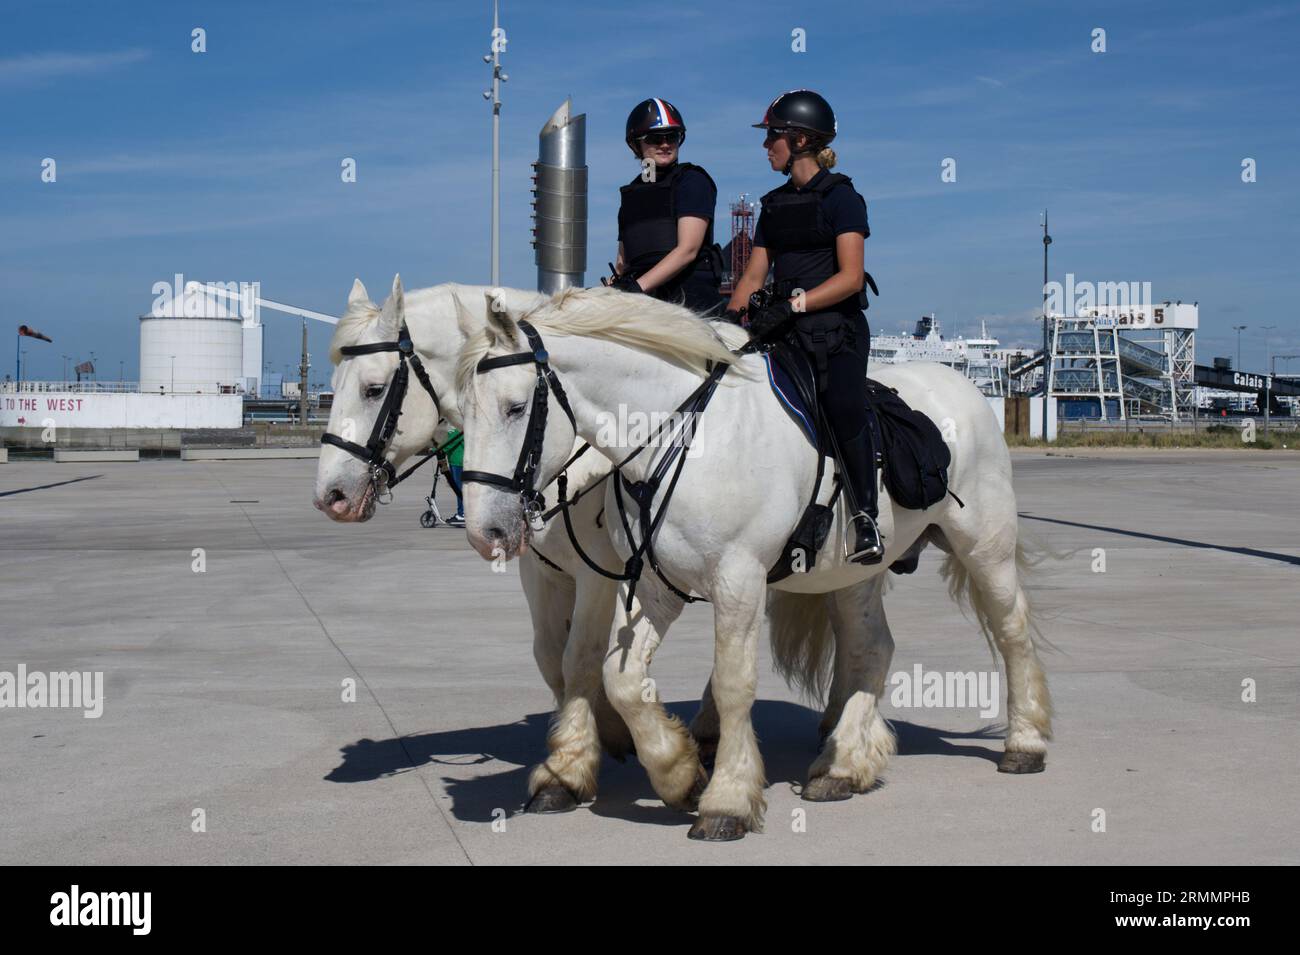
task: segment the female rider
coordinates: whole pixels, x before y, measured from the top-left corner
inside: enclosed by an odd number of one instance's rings
[[[862,308],[864,241],[869,232],[865,202],[848,177],[829,172],[837,160],[829,145],[837,133],[834,113],[825,99],[809,89],[783,93],[770,104],[762,122],[754,125],[767,131],[764,144],[771,168],[790,177],[786,183],[763,197],[749,263],[729,302],[728,318],[746,309],[752,293],[763,287],[770,267],[774,272],[774,296],[768,304],[750,312],[748,329],[755,340],[765,343],[787,335],[807,353],[817,371],[822,410],[832,432],[852,518],[855,545],[848,559],[865,564],[880,563],[885,551],[877,526],[877,490],[874,451],[867,419],[866,369],[871,336]]]
[[[661,299],[680,302],[702,314],[720,307],[721,254],[712,237],[717,190],[712,178],[699,166],[677,160],[687,130],[680,112],[668,101],[652,97],[638,104],[627,118],[625,141],[643,167],[641,173],[621,190],[617,261],[608,285],[630,292],[644,292]]]

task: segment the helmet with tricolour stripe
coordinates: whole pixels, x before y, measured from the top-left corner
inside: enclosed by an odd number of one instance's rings
[[[681,136],[680,143],[685,141],[686,127],[680,111],[668,101],[660,98],[650,98],[643,101],[633,108],[627,119],[625,141],[639,159],[640,153],[636,143],[648,134],[666,132],[675,130],[680,131]]]

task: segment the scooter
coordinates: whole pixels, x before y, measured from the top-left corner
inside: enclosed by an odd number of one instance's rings
[[[427,508],[420,516],[420,525],[426,529],[449,523],[441,514],[436,499],[439,477],[447,466],[445,456],[439,458],[438,464],[434,469],[432,486],[429,495],[425,497]],[[445,476],[454,493],[458,490],[449,470]]]

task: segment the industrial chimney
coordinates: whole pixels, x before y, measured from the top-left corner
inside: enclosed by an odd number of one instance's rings
[[[585,114],[571,116],[571,101],[566,99],[542,128],[539,138],[539,160],[532,165],[536,172],[533,205],[535,262],[538,268],[538,291],[552,295],[566,287],[583,286],[586,267],[587,237],[587,168],[585,164]]]

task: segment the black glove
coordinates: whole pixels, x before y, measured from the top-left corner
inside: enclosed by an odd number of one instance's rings
[[[627,273],[610,278],[608,286],[624,292],[635,293],[644,293],[644,291],[634,277]]]
[[[751,315],[749,330],[752,339],[759,341],[767,341],[776,337],[794,317],[794,311],[790,302],[786,300],[769,304]]]
[[[743,310],[728,309],[724,311],[721,317],[722,320],[733,324],[740,325],[744,312]]]

